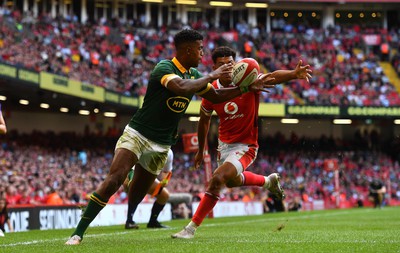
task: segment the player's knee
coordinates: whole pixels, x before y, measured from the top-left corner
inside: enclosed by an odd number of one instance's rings
[[[107,192],[112,193],[112,194],[117,191],[122,184],[124,179],[124,177],[122,177],[116,174],[107,176],[105,181],[106,187]]]
[[[219,189],[226,184],[226,181],[224,175],[220,173],[214,173],[211,180],[210,184],[211,188],[217,188]]]
[[[167,192],[163,191],[157,196],[157,202],[161,203],[159,204],[164,204],[168,201],[169,197],[169,194]]]
[[[168,200],[170,195],[169,191],[165,188],[164,188],[162,192],[166,199]]]
[[[238,176],[232,179],[227,180],[226,185],[229,188],[237,187],[242,185],[243,184],[242,180],[240,176]]]
[[[213,176],[214,182],[219,184],[224,183],[225,183],[224,176],[220,173],[215,173]]]
[[[164,199],[168,199],[170,194],[169,195],[169,191],[167,189],[163,188],[164,189],[160,192],[159,196],[163,198]]]
[[[229,180],[226,184],[226,187],[231,188],[235,187],[235,186],[234,182],[230,181]]]

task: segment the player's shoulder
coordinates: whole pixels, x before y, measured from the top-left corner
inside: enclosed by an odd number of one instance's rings
[[[174,67],[174,65],[171,60],[161,60],[155,67],[152,72],[151,75],[154,76],[163,76],[166,74],[172,73],[176,73],[177,71],[176,67]]]
[[[174,65],[172,61],[167,59],[163,59],[165,60],[162,60],[156,65],[155,70],[162,68],[169,68],[173,66]]]

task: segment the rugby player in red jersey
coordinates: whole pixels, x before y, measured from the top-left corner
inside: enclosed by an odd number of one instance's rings
[[[203,197],[190,223],[183,230],[171,236],[174,238],[180,238],[189,239],[193,238],[196,230],[200,225],[219,200],[219,195],[223,187],[254,186],[264,187],[273,193],[280,199],[284,199],[284,194],[279,182],[279,174],[273,173],[268,176],[259,175],[246,170],[256,159],[258,148],[258,112],[260,92],[256,91],[244,93],[240,96],[223,103],[213,103],[205,99],[202,100],[198,130],[199,149],[195,157],[195,168],[199,168],[203,160],[207,136],[210,124],[211,117],[213,110],[218,114],[219,122],[218,168],[214,171],[211,179]],[[294,79],[306,79],[308,82],[312,72],[309,65],[303,66],[301,59],[294,70],[278,70],[271,73],[270,77],[275,78],[274,83],[278,84]],[[225,64],[234,64],[236,55],[235,51],[228,47],[218,47],[212,52],[212,57],[215,69]],[[227,87],[232,87],[232,76],[227,74],[214,81],[212,84],[215,89]]]

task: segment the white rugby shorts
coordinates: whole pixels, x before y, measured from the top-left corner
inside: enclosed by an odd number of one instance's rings
[[[123,133],[118,140],[115,149],[120,148],[124,148],[131,151],[136,155],[138,159],[138,163],[146,170],[152,174],[159,175],[162,169],[163,169],[168,157],[168,152],[170,149],[170,145],[163,145],[150,140],[145,137],[137,131],[127,125],[125,128]]]
[[[257,156],[258,148],[257,146],[239,143],[228,144],[223,142],[219,140],[218,151],[218,159],[217,157],[218,166],[221,166],[225,162],[229,162],[233,164],[236,168],[238,175],[247,169],[255,160]]]

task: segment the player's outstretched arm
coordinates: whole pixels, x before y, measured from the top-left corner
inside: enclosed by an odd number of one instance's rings
[[[247,87],[241,87],[239,86],[231,88],[211,89],[206,93],[200,96],[214,103],[221,103],[232,99],[242,94],[250,91],[253,92],[257,92],[261,91],[268,92],[267,88],[271,88],[275,87],[274,82],[275,78],[271,77],[271,73],[267,73],[269,74],[264,74],[261,78],[257,78],[252,84]]]
[[[204,76],[198,79],[188,79],[174,78],[170,80],[166,86],[166,88],[178,95],[187,96],[193,95],[195,93],[201,92],[208,89],[208,84],[215,80],[219,78],[223,75],[230,74],[232,70],[232,64],[224,64],[224,65]]]
[[[298,79],[305,79],[308,83],[312,76],[312,70],[310,65],[303,65],[303,61],[299,60],[298,64],[294,70],[277,70],[271,73],[271,77],[275,78],[274,84],[278,84],[286,82],[291,80]]]

